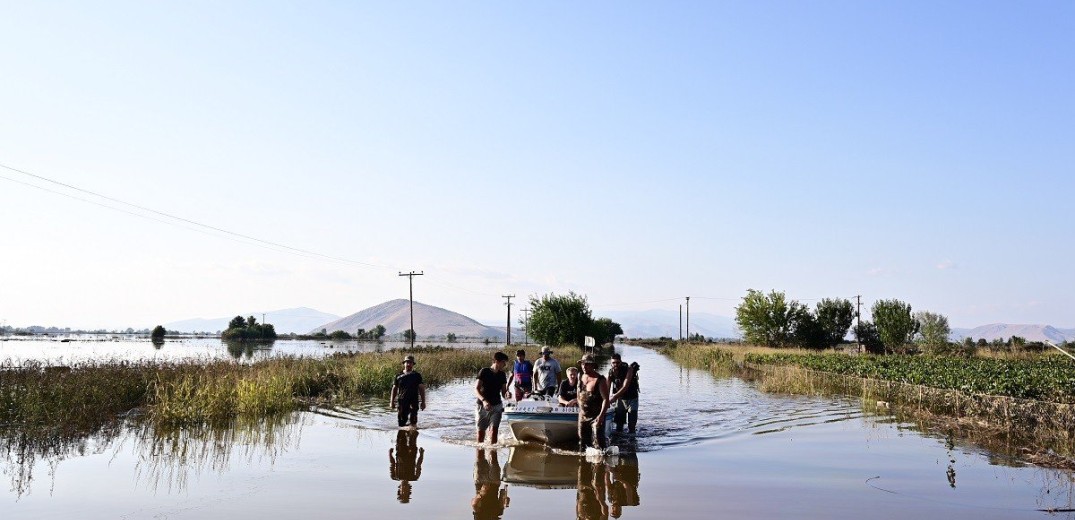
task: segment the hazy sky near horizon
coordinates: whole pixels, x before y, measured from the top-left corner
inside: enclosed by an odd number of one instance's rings
[[[919,309],[945,314],[956,328],[1001,322],[1075,327],[1075,289],[1072,199],[1075,183],[1075,2],[552,2],[518,3],[434,2],[3,2],[0,20],[0,324],[122,328],[301,306],[343,315],[408,294],[406,270],[425,271],[414,280],[415,299],[495,324],[504,314],[504,296],[573,291],[587,295],[595,312],[677,308],[690,295],[692,311],[728,315],[748,289],[777,290],[811,305],[820,298],[900,299]]]

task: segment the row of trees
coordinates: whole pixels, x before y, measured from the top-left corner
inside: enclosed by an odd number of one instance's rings
[[[278,337],[272,324],[260,324],[252,315],[245,319],[241,316],[237,316],[229,322],[228,329],[223,332],[221,338],[227,340],[253,341],[266,340],[274,340]]]
[[[850,301],[842,298],[822,299],[813,310],[795,300],[788,300],[783,292],[773,290],[767,294],[750,288],[740,305],[736,307],[736,322],[746,342],[773,347],[795,347],[818,349],[833,347],[844,341],[855,319],[859,317]],[[929,351],[942,351],[949,347],[950,328],[946,316],[930,312],[913,313],[910,305],[898,299],[876,301],[870,310],[873,321],[861,321],[854,329],[855,338],[870,352],[903,352],[920,348]]]
[[[597,344],[613,343],[616,335],[624,334],[621,325],[607,318],[594,319],[586,297],[572,292],[565,295],[548,294],[543,296],[532,295],[529,299],[530,314],[529,323],[519,321],[527,328],[528,334],[542,344],[553,345],[573,344],[582,347],[586,336],[594,337]]]

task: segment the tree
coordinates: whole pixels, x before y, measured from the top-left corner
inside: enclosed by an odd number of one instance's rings
[[[403,339],[408,341],[412,341],[417,338],[416,337],[416,332],[411,329],[407,329],[402,333],[403,335]]]
[[[158,324],[153,330],[151,334],[151,339],[155,341],[163,341],[166,334],[166,331],[164,327]]]
[[[329,336],[330,339],[335,340],[347,340],[351,339],[351,335],[345,331],[341,330],[334,330]]]
[[[753,289],[749,289],[741,304],[736,307],[736,322],[746,341],[750,343],[772,347],[781,347],[789,345],[793,337],[794,322],[803,306],[796,301],[787,302],[784,293],[773,290],[768,295]]]
[[[453,343],[457,341],[457,336],[455,333],[449,332],[446,336],[446,341],[449,343]]]
[[[824,342],[826,347],[831,347],[842,343],[854,320],[854,309],[852,303],[846,299],[830,299],[826,298],[817,303],[815,316],[818,324],[824,335]]]
[[[529,298],[530,315],[529,334],[539,342],[548,345],[572,344],[581,347],[585,336],[591,333],[593,326],[593,318],[586,297],[572,292],[565,295],[549,294],[539,297],[532,295]]]
[[[871,309],[873,320],[881,340],[887,352],[900,351],[918,330],[918,324],[912,316],[910,305],[895,299],[890,300],[878,300]]]
[[[600,318],[593,321],[593,327],[590,335],[594,337],[597,344],[613,343],[616,336],[624,333],[620,324],[608,318]]]
[[[370,329],[373,335],[373,339],[380,339],[384,337],[386,333],[386,328],[382,324],[378,324],[374,329]]]
[[[802,348],[815,349],[823,349],[829,346],[827,334],[817,317],[806,308],[800,306],[795,309],[791,317],[792,337],[794,343]]]
[[[244,328],[246,325],[245,319],[238,315],[230,321],[228,325],[228,329],[240,328]]]
[[[863,345],[867,352],[876,353],[884,353],[884,347],[879,334],[875,325],[868,321],[861,321],[854,329],[854,334],[858,342]]]
[[[948,350],[949,342],[950,329],[947,318],[941,314],[924,311],[914,313],[914,318],[917,323],[918,333],[915,341],[924,348],[927,352],[940,353]]]

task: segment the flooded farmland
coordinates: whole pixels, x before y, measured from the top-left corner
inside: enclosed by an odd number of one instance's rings
[[[133,418],[89,437],[39,439],[6,429],[0,439],[0,465],[7,491],[0,500],[2,518],[281,518],[307,516],[322,518],[375,518],[399,516],[414,518],[864,518],[1075,518],[1075,481],[1072,472],[1024,465],[1007,453],[987,452],[954,437],[929,433],[889,416],[866,414],[857,399],[774,395],[758,391],[752,383],[682,368],[650,349],[618,345],[626,361],[640,362],[641,416],[638,435],[613,437],[621,455],[596,461],[565,452],[514,443],[503,425],[500,446],[483,448],[473,444],[472,381],[464,380],[431,390],[417,431],[399,431],[385,399],[295,413],[275,420],[231,428],[157,431]],[[158,350],[146,342],[127,345],[143,355],[187,357],[170,351],[198,351],[192,358],[222,356],[245,359],[281,354],[322,355],[338,347],[277,341],[271,350],[234,355],[217,341],[192,344],[167,343]],[[15,349],[43,346],[13,341],[4,344],[0,359],[81,358],[83,341],[46,346],[55,350],[19,357]]]

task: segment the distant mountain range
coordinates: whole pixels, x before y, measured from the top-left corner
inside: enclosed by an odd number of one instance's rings
[[[419,339],[428,338],[443,338],[449,333],[453,333],[460,338],[476,338],[505,339],[505,328],[486,326],[471,318],[455,312],[414,301],[414,328]],[[388,336],[402,333],[410,328],[410,301],[405,299],[396,299],[362,310],[351,315],[312,327],[306,332],[315,333],[324,330],[330,333],[339,330],[353,334],[359,329],[371,330],[378,325],[384,326]],[[512,327],[513,338],[523,339],[523,331]]]
[[[304,334],[319,324],[338,319],[339,316],[304,307],[271,311],[262,311],[242,313],[238,314],[244,317],[253,316],[260,322],[264,320],[273,325],[277,333],[284,334]],[[198,318],[179,321],[163,324],[165,330],[180,332],[208,332],[212,333],[226,330],[228,324],[236,315],[226,317],[206,319]]]
[[[998,339],[1006,340],[1013,336],[1018,336],[1030,341],[1043,341],[1047,340],[1056,343],[1067,341],[1075,341],[1075,329],[1060,329],[1049,325],[1031,324],[1004,324],[996,323],[968,329],[962,328],[955,328],[951,330],[950,338],[954,341],[961,341],[965,338],[993,340]]]
[[[273,324],[278,333],[306,334],[325,330],[329,332],[340,330],[353,334],[359,329],[371,330],[379,324],[384,326],[389,336],[401,333],[410,328],[410,307],[407,299],[396,299],[373,306],[342,318],[336,315],[305,307],[270,311],[241,313],[242,317],[254,315],[260,322],[264,313],[266,322]],[[420,339],[441,339],[451,332],[460,338],[488,338],[502,341],[505,336],[505,327],[489,326],[456,312],[414,301],[414,325]],[[676,310],[659,309],[643,311],[593,311],[594,317],[611,319],[621,325],[626,336],[646,338],[666,337],[679,338],[680,315]],[[954,341],[961,341],[965,338],[993,340],[1019,336],[1031,341],[1051,341],[1055,343],[1075,340],[1075,328],[1057,328],[1049,325],[1031,324],[1004,324],[996,323],[972,328],[952,328],[950,338]],[[690,314],[690,333],[699,333],[708,338],[740,338],[734,318],[699,312]],[[225,330],[233,316],[219,318],[183,320],[164,324],[166,330],[182,332],[216,332]],[[512,327],[512,339],[523,339],[524,333],[521,329]]]

